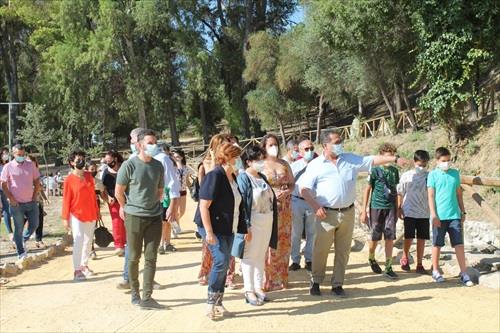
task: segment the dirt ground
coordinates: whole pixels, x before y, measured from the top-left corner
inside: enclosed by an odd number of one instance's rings
[[[155,280],[161,283],[163,289],[155,291],[153,296],[168,309],[160,311],[146,311],[130,305],[130,294],[116,289],[115,285],[121,278],[123,259],[112,255],[112,248],[98,249],[98,259],[89,263],[97,275],[82,283],[72,283],[72,268],[70,251],[42,266],[11,278],[9,283],[0,288],[0,332],[157,332],[161,331],[178,332],[182,331],[253,332],[310,332],[353,331],[360,332],[383,331],[498,332],[500,328],[500,297],[498,291],[482,287],[464,288],[459,285],[456,278],[449,277],[446,283],[437,285],[427,276],[399,272],[399,267],[395,267],[400,276],[398,281],[388,281],[384,277],[373,275],[366,263],[366,251],[352,253],[347,273],[345,288],[349,297],[345,299],[336,299],[329,295],[328,275],[323,286],[323,297],[308,296],[308,277],[304,269],[290,274],[290,289],[268,294],[273,301],[260,307],[252,307],[244,303],[241,287],[241,276],[237,277],[239,289],[226,292],[225,306],[236,314],[234,318],[213,322],[204,316],[207,287],[199,286],[197,282],[201,243],[194,238],[192,218],[194,205],[191,201],[188,205],[188,212],[181,225],[186,231],[179,240],[173,241],[180,251],[158,257],[158,268]],[[333,259],[331,254],[328,269],[330,273]]]

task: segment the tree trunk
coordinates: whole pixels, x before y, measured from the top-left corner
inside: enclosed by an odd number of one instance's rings
[[[401,90],[402,95],[407,111],[407,113],[410,119],[413,130],[418,130],[418,127],[417,122],[407,95],[406,90],[404,79],[402,79]]]
[[[491,100],[490,105],[490,112],[493,113],[494,113],[495,109],[495,96],[496,98],[495,93],[496,95],[495,89],[492,88],[491,90],[490,97]]]
[[[357,101],[358,99],[358,113],[359,117],[362,117],[363,115],[363,104],[361,99],[358,95]]]
[[[379,87],[381,94],[388,109],[392,120],[394,121],[396,120],[395,117],[394,110],[390,102],[386,93],[385,89],[382,84],[379,84]]]
[[[207,123],[205,108],[205,102],[201,96],[199,96],[199,108],[202,125],[203,143],[206,145],[210,144],[209,143],[209,133]]]
[[[175,115],[175,111],[172,105],[171,100],[170,98],[167,102],[166,108],[167,114],[169,120],[169,124],[171,136],[172,145],[174,146],[178,146],[180,145],[179,138],[176,126]]]
[[[0,54],[2,58],[5,79],[7,84],[9,102],[14,103],[19,103],[17,61],[16,48],[7,27],[2,22],[1,26],[0,37]],[[18,123],[18,114],[19,104],[12,104],[10,108],[9,107],[11,118],[11,136],[14,143],[15,141],[15,133],[17,133]]]
[[[395,79],[394,84],[394,104],[396,109],[395,112],[397,114],[401,112],[401,102],[400,93],[400,89]]]
[[[278,117],[278,121],[280,132],[282,139],[283,146],[286,146],[286,138],[284,130],[283,122],[282,122],[281,118]]]
[[[316,138],[315,142],[318,144],[320,143],[321,127],[323,113],[324,109],[323,104],[324,97],[323,94],[321,94],[319,100],[318,110],[316,132]]]
[[[476,120],[480,117],[479,116],[478,106],[473,96],[471,96],[469,100],[470,115],[470,119],[475,120]]]
[[[248,91],[248,87],[244,80],[241,74],[241,89],[239,98],[241,102],[242,117],[243,133],[245,138],[251,138],[250,119],[249,114],[247,108],[247,103],[244,97]],[[242,54],[242,58],[244,59],[244,54],[246,50],[247,46],[248,39],[253,30],[253,14],[254,0],[245,0],[245,32],[241,50]]]

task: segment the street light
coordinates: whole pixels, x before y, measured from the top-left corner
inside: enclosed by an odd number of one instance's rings
[[[12,130],[11,111],[12,105],[24,105],[29,103],[17,102],[0,102],[0,105],[8,105],[8,132],[9,150],[9,154],[12,150],[12,145],[13,135]]]

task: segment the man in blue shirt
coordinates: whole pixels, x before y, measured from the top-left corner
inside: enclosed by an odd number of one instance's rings
[[[344,152],[340,133],[335,131],[325,131],[322,135],[323,154],[309,163],[306,171],[298,183],[301,195],[310,206],[315,214],[316,220],[316,231],[312,261],[312,279],[309,294],[317,296],[321,295],[319,286],[323,281],[325,276],[327,257],[332,244],[335,243],[334,271],[331,283],[333,294],[340,297],[345,297],[343,286],[346,269],[350,253],[354,223],[354,203],[356,196],[356,181],[358,173],[362,171],[369,171],[373,165],[381,165],[389,163],[396,163],[401,166],[409,165],[409,161],[398,156],[369,156],[365,157]]]

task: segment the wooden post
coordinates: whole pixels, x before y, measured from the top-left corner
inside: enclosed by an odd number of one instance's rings
[[[462,184],[473,185],[478,185],[491,186],[500,187],[500,178],[493,177],[489,177],[471,176],[462,175],[461,178],[461,182]]]
[[[471,196],[478,206],[482,208],[482,210],[492,221],[498,225],[500,225],[500,219],[493,209],[488,204],[475,190],[472,186],[466,184],[462,184],[461,186],[468,195]]]

